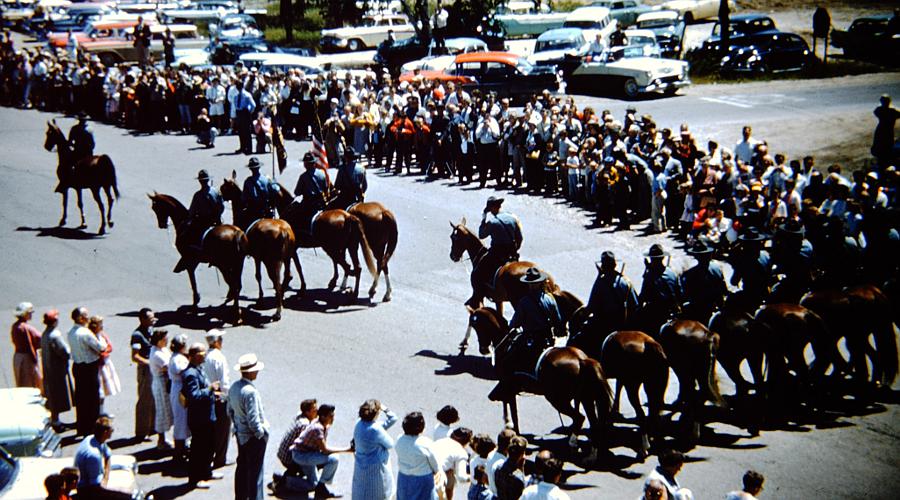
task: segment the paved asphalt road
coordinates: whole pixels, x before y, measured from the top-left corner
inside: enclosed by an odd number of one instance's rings
[[[185,477],[151,449],[152,444],[134,445],[126,440],[133,433],[134,373],[127,347],[138,309],[146,305],[157,310],[161,325],[201,341],[204,329],[226,326],[225,353],[233,363],[243,352],[256,352],[267,365],[258,382],[272,427],[266,471],[280,470],[275,455],[278,440],[303,397],[337,404],[337,417],[330,439],[334,445],[348,444],[359,403],[374,396],[399,413],[421,409],[432,427],[435,413],[444,403],[458,406],[464,425],[493,435],[501,429],[500,407],[485,398],[493,384],[488,361],[476,355],[458,356],[456,347],[467,324],[462,302],[468,295],[468,264],[449,261],[449,222],[467,217],[475,226],[490,190],[450,187],[448,182],[370,173],[369,199],[381,201],[398,215],[401,239],[393,262],[394,301],[387,303],[341,305],[341,298],[323,289],[332,267],[323,253],[305,249],[300,253],[310,290],[304,299],[290,293],[284,318],[276,324],[266,320],[274,311],[272,300],[244,301],[249,325],[235,328],[223,323],[218,307],[227,289],[212,269],[198,269],[202,308],[195,314],[183,306],[191,300],[186,276],[170,272],[177,261],[172,232],[158,229],[146,193],[156,191],[172,194],[186,203],[196,187],[196,170],[206,167],[218,183],[234,169],[242,179],[247,158],[230,154],[238,141],[233,137],[221,138],[215,150],[199,150],[191,137],[159,135],[139,137],[106,125],[94,125],[99,152],[110,154],[116,164],[122,197],[114,210],[115,228],[104,237],[93,237],[99,221],[93,200],[85,199],[89,233],[74,229],[76,218],[70,213],[68,227],[58,229],[59,197],[54,193],[56,156],[40,148],[49,114],[0,108],[0,175],[0,238],[4,283],[0,295],[4,315],[11,323],[13,306],[22,299],[34,302],[39,313],[53,306],[63,311],[62,328],[69,328],[68,311],[80,304],[105,317],[124,391],[107,403],[117,418],[116,451],[137,454],[140,461],[140,483],[163,499],[184,494]],[[712,424],[679,477],[700,498],[719,498],[738,485],[745,469],[755,468],[767,476],[766,498],[895,498],[899,487],[900,419],[896,404],[884,404],[842,415],[823,411],[820,422],[750,437],[745,431],[726,424]],[[738,138],[741,124],[751,123],[795,155],[805,143],[820,151],[841,144],[840,126],[845,117],[859,117],[861,128],[872,128],[871,110],[882,92],[900,94],[900,75],[889,74],[816,82],[697,87],[676,98],[638,102],[639,112],[651,112],[663,126],[676,127],[684,120],[703,138],[713,133],[729,145]],[[673,249],[675,243],[662,237],[592,228],[588,214],[555,200],[510,194],[504,208],[522,218],[525,237],[522,255],[549,270],[564,287],[586,299],[595,274],[594,263],[602,249],[613,249],[626,264],[626,274],[639,286],[642,267],[640,253],[657,240]],[[657,462],[634,463],[633,438],[620,431],[613,436],[615,459],[591,472],[569,463],[568,490],[573,498],[633,499],[640,494],[640,478]],[[560,451],[565,443],[553,430],[560,424],[556,414],[541,397],[520,398],[521,427],[539,443]],[[290,166],[278,179],[292,189],[300,172],[298,161],[308,144],[290,143]],[[345,454],[337,477],[336,488],[349,493],[353,461]],[[1,384],[11,386],[10,347],[0,342]],[[231,494],[232,468],[210,493],[188,493],[189,498]],[[582,102],[623,114],[625,102],[578,98]],[[244,296],[256,297],[249,261],[244,271]],[[677,250],[671,264],[679,270],[691,263]],[[667,400],[673,401],[676,388],[673,377]],[[56,117],[67,130],[74,120]],[[722,388],[729,394],[732,385],[725,380]],[[363,291],[372,281],[364,276]]]

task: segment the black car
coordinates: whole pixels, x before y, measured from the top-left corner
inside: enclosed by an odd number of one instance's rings
[[[315,55],[312,50],[305,48],[291,48],[278,46],[271,42],[267,42],[257,38],[251,39],[237,39],[222,41],[216,45],[214,50],[210,58],[212,63],[216,65],[232,65],[236,63],[241,55],[246,53],[257,52],[285,53],[308,57],[312,57]]]
[[[898,64],[897,54],[900,53],[900,18],[887,14],[882,15],[868,16],[859,18],[853,21],[849,29],[845,31],[833,29],[831,33],[831,46],[842,49],[845,56],[863,61],[884,62],[894,65]]]
[[[812,54],[806,41],[797,34],[774,31],[767,31],[745,37],[745,46],[733,49],[721,60],[721,72],[728,74],[748,73],[753,74],[769,74],[778,72],[797,71],[805,70],[817,62],[816,57]]]
[[[391,44],[382,43],[377,50],[374,61],[387,69],[391,74],[396,76],[399,72],[402,65],[408,62],[426,57],[429,53],[430,41],[423,41],[417,35],[403,40],[396,41]],[[460,35],[480,39],[486,43],[489,50],[500,51],[504,50],[505,39],[499,37]],[[431,55],[440,55],[440,53],[432,49]]]
[[[730,16],[729,21],[730,34],[729,41],[729,49],[744,47],[749,45],[749,38],[753,35],[759,33],[777,31],[775,23],[771,17],[761,14],[739,14]],[[710,37],[704,42],[699,50],[703,54],[715,56],[721,49],[721,39],[722,29],[721,24],[717,21],[714,26]]]

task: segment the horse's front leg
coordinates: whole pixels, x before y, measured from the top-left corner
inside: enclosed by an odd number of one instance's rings
[[[114,202],[114,198],[112,197],[111,190],[110,186],[105,186],[104,189],[106,195],[107,203],[107,222],[109,227],[111,228],[115,225],[112,219],[112,211]]]
[[[197,289],[197,286],[195,274],[196,265],[187,269],[190,284],[192,292],[192,306],[196,308],[198,305],[200,300],[200,296]]]
[[[301,282],[301,287],[299,291],[299,295],[303,295],[306,291],[306,286],[305,279],[303,275],[302,269],[299,257],[295,251],[292,257],[294,263]],[[290,282],[290,278],[286,278],[286,284]]]
[[[59,226],[61,227],[65,225],[67,220],[67,210],[68,192],[68,188],[64,188],[64,191],[60,194],[62,194],[62,214],[61,218],[59,222]]]
[[[81,221],[80,226],[79,224],[78,229],[82,229],[86,228],[86,222],[84,213],[83,204],[82,192],[80,189],[76,189],[77,201],[77,205],[79,209]]]
[[[101,223],[100,227],[98,231],[98,235],[103,235],[106,231],[106,214],[105,209],[100,193],[99,188],[95,188],[91,190],[93,198],[94,198],[98,206],[100,214],[101,219]]]

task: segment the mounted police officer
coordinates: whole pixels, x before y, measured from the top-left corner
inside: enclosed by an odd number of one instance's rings
[[[94,152],[95,142],[93,134],[87,122],[87,116],[84,112],[78,114],[78,122],[70,130],[68,140],[72,149],[75,162],[93,156]]]
[[[812,283],[813,263],[813,246],[804,236],[804,229],[801,223],[795,220],[788,220],[777,227],[772,248],[773,252],[774,274],[781,277],[773,287],[768,302],[772,303],[785,302],[797,303],[805,292],[809,290]]]
[[[669,255],[660,244],[653,244],[645,255],[645,270],[642,281],[642,286],[638,299],[640,306],[640,324],[642,331],[654,337],[658,336],[659,328],[674,315],[679,312],[681,301],[681,286],[675,273],[666,265],[665,260]]]
[[[769,253],[763,248],[769,235],[759,232],[755,227],[749,227],[738,237],[739,243],[731,263],[733,268],[731,284],[741,288],[734,296],[742,308],[747,311],[755,310],[769,294],[772,277],[772,263]]]
[[[329,189],[327,175],[323,170],[316,167],[316,163],[312,154],[307,152],[302,159],[305,170],[300,176],[294,191],[295,195],[301,197],[300,207],[300,216],[305,235],[309,238],[312,234],[311,227],[312,218],[316,213],[325,209]]]
[[[261,164],[256,157],[250,159],[247,168],[251,170],[251,174],[243,183],[242,200],[244,207],[244,220],[249,224],[261,218],[273,218],[275,214],[275,205],[280,188],[277,183],[260,173]]]
[[[512,214],[500,211],[504,199],[490,195],[487,201],[479,229],[479,238],[484,239],[490,237],[491,241],[489,249],[482,259],[475,262],[471,277],[474,294],[467,304],[471,307],[476,308],[480,306],[489,288],[493,288],[494,277],[499,268],[509,262],[518,260],[522,239],[521,226],[517,217]]]
[[[683,273],[680,281],[684,296],[684,317],[706,324],[715,310],[721,307],[728,291],[724,276],[720,266],[712,261],[714,250],[701,241],[697,240],[685,251],[697,260],[697,264]]]
[[[363,202],[367,188],[366,170],[358,161],[359,155],[351,146],[347,146],[344,151],[344,161],[338,170],[335,187],[339,194],[335,205],[340,208],[345,209],[353,204]]]
[[[224,202],[219,192],[210,184],[210,177],[207,171],[204,169],[199,171],[197,178],[201,188],[193,195],[189,209],[188,222],[188,229],[185,233],[189,245],[199,252],[201,239],[207,229],[221,224],[221,216],[224,210]]]
[[[591,315],[586,326],[585,330],[602,335],[597,338],[605,338],[606,334],[619,330],[624,329],[635,313],[638,306],[638,297],[631,282],[617,270],[617,262],[614,253],[610,251],[604,251],[601,255],[601,260],[595,264],[598,271],[598,275],[593,285],[586,308]]]

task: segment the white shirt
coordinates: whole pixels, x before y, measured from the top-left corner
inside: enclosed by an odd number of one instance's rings
[[[487,119],[482,118],[480,119],[476,129],[476,137],[481,144],[492,144],[496,143],[500,136],[499,124],[494,118],[489,116]]]
[[[542,481],[540,482],[526,487],[523,491],[520,500],[568,500],[569,496],[557,486],[554,484]]]
[[[433,444],[432,440],[424,436],[412,436],[404,434],[397,439],[395,445],[395,451],[397,455],[398,463],[398,472],[410,476],[429,476],[437,472],[439,468],[437,461],[431,448]]]
[[[168,364],[171,357],[171,352],[167,347],[159,348],[155,346],[151,350],[149,363],[151,371],[154,377],[166,377]]]
[[[745,163],[749,163],[752,157],[755,148],[760,142],[751,137],[747,140],[742,140],[736,144],[734,151],[734,157]]]
[[[726,494],[725,500],[758,500],[755,496],[743,491],[733,491]]]
[[[644,484],[645,487],[652,480],[659,480],[666,488],[669,494],[669,500],[693,500],[693,496],[692,491],[686,488],[681,488],[676,479],[671,482],[655,468],[647,475]]]
[[[92,363],[98,360],[102,351],[106,349],[107,345],[105,340],[97,336],[86,327],[74,324],[67,334],[67,339],[70,346],[72,361],[75,363]]]
[[[460,443],[451,438],[447,437],[434,441],[431,447],[438,464],[442,471],[448,472],[452,471],[458,483],[467,483],[470,479],[467,468],[468,464],[468,454]]]
[[[495,450],[489,455],[485,469],[486,469],[490,489],[493,494],[497,496],[497,491],[495,481],[495,473],[508,457]]]
[[[449,437],[452,432],[453,428],[443,423],[439,423],[434,427],[432,439],[437,440]],[[466,142],[464,140],[463,144]],[[465,150],[462,151],[465,153]]]
[[[223,353],[218,349],[212,348],[208,350],[203,366],[204,372],[209,379],[210,383],[216,382],[220,382],[223,393],[227,391],[230,383],[229,369],[227,365],[227,361]]]

